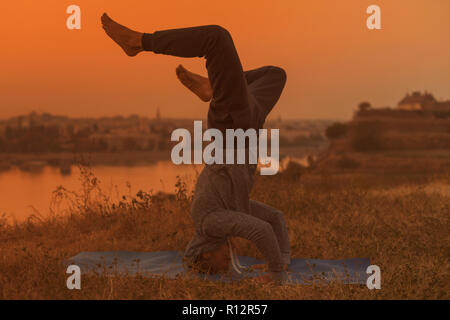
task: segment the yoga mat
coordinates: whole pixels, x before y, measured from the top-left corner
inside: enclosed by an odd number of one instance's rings
[[[92,273],[112,275],[116,274],[123,275],[134,275],[138,274],[144,277],[163,277],[173,279],[179,276],[195,277],[213,281],[220,281],[229,282],[258,276],[264,273],[246,269],[252,265],[265,263],[262,261],[254,258],[243,256],[238,257],[240,264],[243,268],[241,274],[233,271],[228,275],[205,275],[192,272],[184,267],[182,261],[182,253],[174,251],[146,252],[116,251],[108,252],[82,252],[66,260],[66,265],[76,265],[80,267],[82,274]],[[369,259],[361,258],[355,258],[338,260],[302,259],[294,258],[289,266],[289,272],[285,273],[285,284],[310,284],[312,280],[328,282],[333,281],[340,281],[347,284],[365,284],[368,277],[366,270],[370,264]]]

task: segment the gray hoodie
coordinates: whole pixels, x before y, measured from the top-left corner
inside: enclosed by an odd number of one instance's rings
[[[289,242],[285,225],[282,215],[274,215],[279,219],[272,224],[282,226],[275,229],[270,223],[256,217],[251,210],[255,207],[250,204],[249,193],[253,184],[253,169],[246,165],[211,165],[205,167],[199,177],[196,186],[192,208],[192,217],[195,228],[195,235],[185,250],[185,258],[187,262],[194,263],[201,253],[211,251],[226,243],[228,238],[237,237],[244,238],[254,243],[265,259],[271,272],[281,272],[284,264],[289,264]]]
[[[253,185],[257,165],[247,164],[214,164],[205,166],[196,183],[191,213],[195,228],[195,235],[188,245],[185,252],[185,260],[189,263],[194,263],[202,252],[212,251],[225,243],[232,237],[241,237],[253,242],[265,259],[271,272],[280,275],[284,264],[289,264],[289,242],[284,219],[279,211],[273,212],[272,224],[261,219],[257,218],[258,214],[252,214],[249,196]],[[208,128],[217,128],[224,133],[226,128],[253,128],[257,130],[261,128],[267,116],[279,98],[286,80],[286,75],[282,69],[275,67],[265,67],[244,72],[248,83],[248,99],[247,108],[232,112],[216,104],[214,98],[211,102],[208,114]]]

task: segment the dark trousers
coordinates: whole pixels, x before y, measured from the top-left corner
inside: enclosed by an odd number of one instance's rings
[[[286,74],[284,70],[278,67],[268,66],[244,72],[237,52],[230,33],[222,27],[215,25],[158,31],[151,34],[144,34],[142,42],[144,50],[156,53],[188,58],[193,57],[204,57],[206,61],[206,66],[213,93],[208,114],[208,127],[223,130],[229,128],[238,129],[261,128],[264,121],[270,111],[278,100],[286,82]]]

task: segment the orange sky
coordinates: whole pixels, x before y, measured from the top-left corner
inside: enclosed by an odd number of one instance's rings
[[[220,24],[231,32],[245,69],[268,65],[278,65],[287,70],[288,80],[284,93],[272,115],[288,118],[349,118],[358,102],[366,99],[376,106],[395,105],[407,90],[429,90],[438,98],[450,99],[450,1],[446,0],[322,0],[318,1],[286,0],[175,0],[154,1],[142,0],[22,0],[8,1],[4,0],[0,12],[2,42],[0,54],[0,118],[36,111],[77,116],[126,115],[134,113],[154,117],[156,106],[160,107],[162,116],[203,118],[208,107],[180,85],[175,76],[175,67],[180,63],[205,75],[204,59],[185,59],[145,53],[133,58],[127,57],[104,33],[99,23],[101,14],[106,11],[119,22],[137,30],[149,32],[171,28],[210,24]],[[374,3],[381,7],[382,30],[369,31],[366,27],[366,7]],[[68,30],[66,26],[66,8],[72,4],[80,5],[82,13],[82,30]]]

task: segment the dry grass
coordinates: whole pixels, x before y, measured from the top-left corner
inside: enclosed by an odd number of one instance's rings
[[[177,186],[178,193],[175,201],[142,193],[133,198],[126,197],[119,202],[103,196],[94,177],[86,170],[84,174],[84,193],[76,194],[60,189],[55,192],[55,200],[66,202],[70,209],[62,217],[55,214],[50,218],[35,217],[24,223],[12,224],[0,220],[0,299],[449,299],[449,226],[450,198],[448,194],[433,191],[414,184],[415,179],[404,176],[325,175],[299,172],[293,167],[274,177],[258,177],[251,197],[280,209],[285,213],[291,241],[292,257],[335,259],[355,257],[369,257],[372,263],[380,266],[382,274],[382,290],[368,290],[365,286],[345,285],[335,283],[328,286],[282,286],[275,289],[270,285],[260,285],[248,280],[233,284],[218,283],[180,278],[175,280],[132,277],[82,276],[82,290],[68,290],[65,284],[67,275],[62,263],[65,259],[82,251],[130,250],[137,251],[183,250],[193,232],[189,211],[191,198],[182,182]],[[241,255],[256,255],[254,246],[242,240],[238,242]],[[436,179],[440,185],[450,187],[450,175]],[[396,186],[409,186],[399,193],[385,191]],[[426,184],[430,178],[421,181]]]

